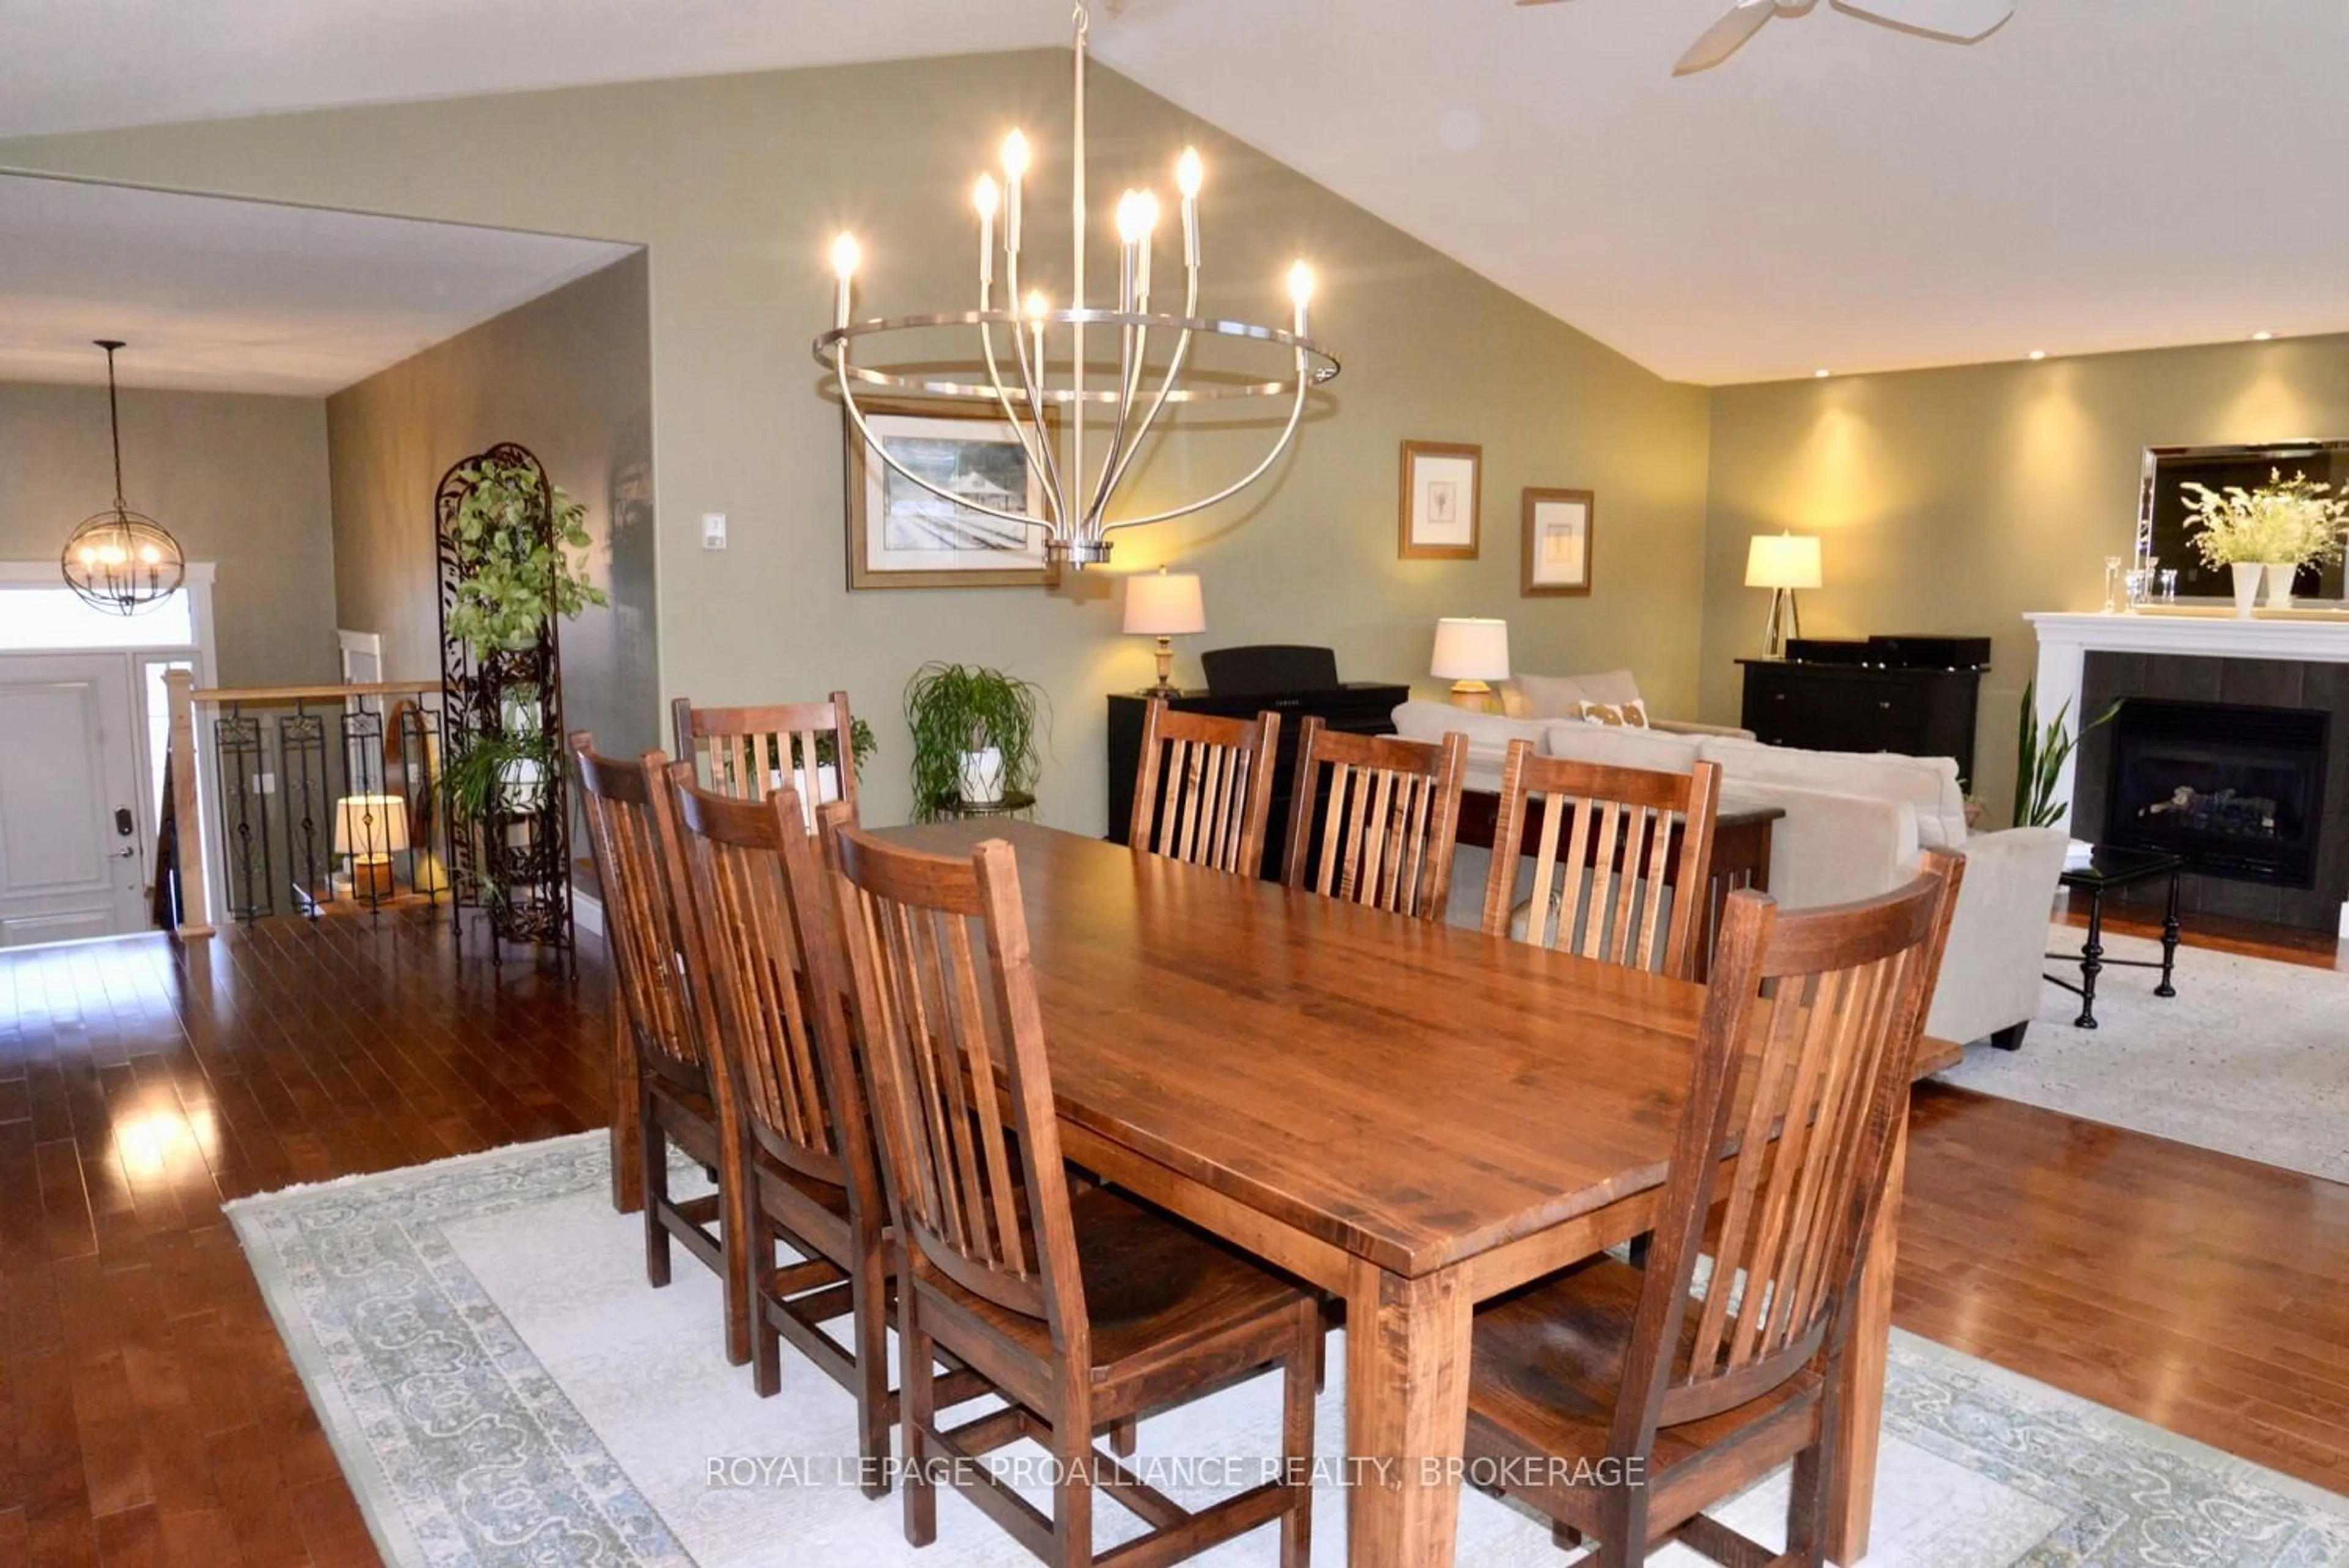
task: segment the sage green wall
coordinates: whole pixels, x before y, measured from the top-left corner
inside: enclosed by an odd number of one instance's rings
[[[153,516],[173,533],[189,559],[218,563],[213,599],[219,678],[229,686],[332,681],[338,671],[325,408],[318,399],[132,389],[120,393],[125,497],[131,508]],[[0,559],[54,561],[74,525],[110,504],[114,490],[105,387],[0,382]]]
[[[1993,671],[1984,681],[1976,784],[1998,822],[2012,803],[2015,707],[2037,654],[2024,611],[2100,609],[2106,556],[2131,552],[2145,446],[2349,435],[2349,337],[2335,336],[1717,389],[1712,399],[1710,496],[1702,700],[1707,717],[1733,722],[1739,704],[1738,655],[1757,652],[1767,596],[1741,586],[1747,543],[1754,533],[1786,529],[1822,535],[1824,588],[1801,597],[1806,632],[1824,636],[1909,632],[1992,635]]]
[[[1066,57],[1039,52],[513,95],[0,144],[0,165],[640,243],[649,245],[662,690],[719,703],[849,691],[883,742],[867,779],[868,813],[889,820],[908,808],[901,691],[914,668],[934,657],[1002,665],[1044,683],[1059,714],[1040,804],[1047,821],[1097,831],[1103,817],[1102,693],[1147,681],[1147,643],[1118,637],[1118,598],[1098,574],[1065,590],[843,591],[840,424],[807,345],[832,317],[827,243],[845,224],[864,239],[864,308],[878,314],[957,307],[972,291],[976,241],[966,192],[1005,129],[1019,120],[1039,146],[1030,229],[1033,277],[1064,296],[1066,156]],[[1188,139],[1210,160],[1205,235],[1211,310],[1286,319],[1280,276],[1300,252],[1321,270],[1315,328],[1344,356],[1346,372],[1304,431],[1300,451],[1242,504],[1120,540],[1121,569],[1180,560],[1203,573],[1211,633],[1184,645],[1177,675],[1195,677],[1198,647],[1264,640],[1330,643],[1348,676],[1424,680],[1433,620],[1442,614],[1506,615],[1520,668],[1548,672],[1630,664],[1664,713],[1695,703],[1706,463],[1706,393],[1664,381],[1322,189],[1102,68],[1094,73],[1095,237],[1109,277],[1108,212],[1123,183],[1168,184],[1172,157]],[[1396,448],[1405,437],[1484,444],[1484,556],[1473,565],[1396,559]],[[1595,490],[1597,592],[1587,600],[1520,598],[1517,493],[1526,484]],[[1260,431],[1173,447],[1145,477],[1145,501],[1220,483],[1250,462]],[[703,512],[730,514],[733,547],[705,554],[697,537]]]
[[[381,633],[387,678],[437,677],[440,669],[433,502],[440,478],[454,462],[507,440],[532,449],[558,484],[586,507],[588,576],[612,598],[562,628],[566,724],[591,730],[616,755],[664,744],[655,717],[659,693],[656,662],[647,270],[641,252],[440,343],[328,399],[326,408],[333,500],[336,600],[342,627]]]

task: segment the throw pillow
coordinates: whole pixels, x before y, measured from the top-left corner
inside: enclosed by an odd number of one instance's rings
[[[1610,703],[1584,701],[1577,704],[1573,715],[1588,724],[1645,729],[1651,727],[1643,700],[1636,699],[1627,702]]]

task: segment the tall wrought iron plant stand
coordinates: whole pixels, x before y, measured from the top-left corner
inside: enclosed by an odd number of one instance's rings
[[[549,545],[555,546],[552,484],[535,454],[510,441],[459,462],[440,481],[435,502],[443,704],[451,757],[462,757],[481,737],[503,734],[512,704],[529,692],[541,732],[556,742],[529,810],[514,810],[502,792],[493,792],[484,820],[475,826],[460,823],[442,791],[452,887],[452,928],[461,932],[464,909],[481,908],[488,918],[493,963],[502,965],[503,946],[511,941],[558,950],[576,972],[575,929],[570,877],[568,769],[562,764],[563,714],[558,614],[552,577],[537,640],[532,647],[474,653],[447,629],[458,587],[474,574],[459,545],[455,522],[471,487],[462,474],[483,464],[525,466],[539,474],[534,527]]]

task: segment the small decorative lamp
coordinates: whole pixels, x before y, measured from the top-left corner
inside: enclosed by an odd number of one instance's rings
[[[1767,587],[1774,592],[1765,628],[1765,658],[1784,659],[1786,639],[1801,636],[1795,590],[1818,588],[1822,582],[1820,541],[1815,536],[1797,536],[1789,533],[1777,535],[1755,535],[1751,539],[1745,583],[1749,587]]]
[[[1171,574],[1163,567],[1155,573],[1128,576],[1123,627],[1124,634],[1155,636],[1157,682],[1151,691],[1161,696],[1176,691],[1172,682],[1173,636],[1196,634],[1206,631],[1200,578],[1194,573]]]
[[[1475,618],[1444,618],[1437,622],[1431,673],[1434,678],[1453,680],[1449,700],[1455,705],[1477,711],[1491,711],[1494,706],[1491,680],[1508,679],[1510,672],[1506,619]]]
[[[334,853],[350,857],[353,896],[375,903],[391,896],[395,889],[391,857],[409,848],[405,805],[402,797],[386,794],[361,794],[340,798],[335,813]]]

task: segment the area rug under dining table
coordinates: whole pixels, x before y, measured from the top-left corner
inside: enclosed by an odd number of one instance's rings
[[[646,1285],[639,1221],[612,1211],[606,1140],[597,1132],[244,1199],[227,1210],[385,1559],[401,1568],[564,1564],[720,1568],[764,1564],[1017,1564],[1033,1560],[965,1502],[941,1499],[938,1544],[919,1552],[905,1544],[896,1497],[873,1501],[857,1490],[851,1398],[807,1364],[786,1358],[784,1392],[763,1401],[723,1355],[717,1279],[681,1256],[669,1289]],[[1905,1334],[1894,1334],[1870,1565],[1909,1568],[1999,1568],[2007,1564],[2255,1565],[2277,1568],[2349,1564],[2349,1501]],[[1278,1388],[1263,1378],[1141,1425],[1139,1466],[1186,1504],[1237,1488],[1217,1467],[1278,1453]],[[1462,1501],[1459,1561],[1500,1568],[1570,1562],[1532,1517],[1472,1490]],[[1779,1476],[1737,1501],[1723,1516],[1765,1542],[1781,1539],[1785,1481]],[[1330,1474],[1341,1469],[1344,1355],[1333,1350],[1317,1435]],[[1317,1498],[1315,1562],[1343,1562],[1344,1494],[1333,1484]],[[1207,1565],[1274,1562],[1273,1534],[1262,1530],[1197,1559]],[[1102,1546],[1140,1532],[1141,1523],[1107,1503],[1097,1511]],[[1653,1563],[1700,1562],[1675,1546]],[[1016,1445],[1006,1462],[1041,1458]]]

